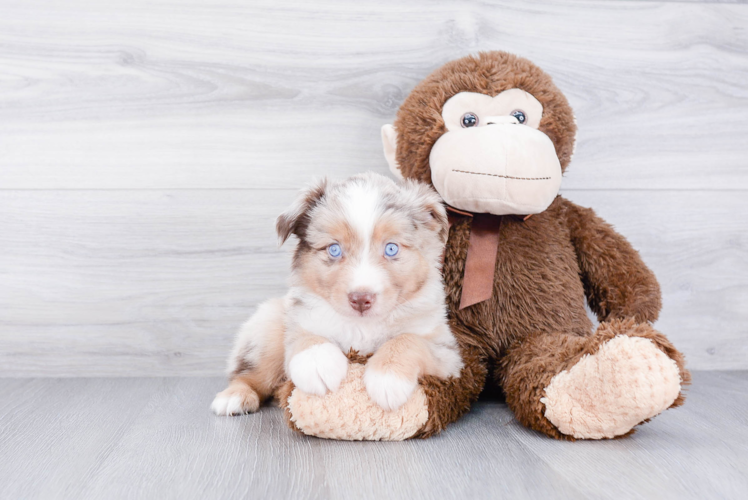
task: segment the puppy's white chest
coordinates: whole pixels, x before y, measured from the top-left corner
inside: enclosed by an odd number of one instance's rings
[[[324,301],[307,297],[303,306],[291,306],[289,310],[290,320],[307,332],[327,339],[338,346],[345,353],[353,349],[364,355],[373,353],[387,341],[396,336],[400,332],[385,320],[376,321],[366,320],[358,320],[340,315]],[[292,305],[294,295],[289,292],[288,303]]]
[[[324,336],[339,346],[343,352],[347,352],[351,349],[359,352],[359,354],[365,355],[373,353],[387,341],[395,336],[391,330],[382,326],[374,325],[364,325],[348,324],[337,330],[329,332]]]

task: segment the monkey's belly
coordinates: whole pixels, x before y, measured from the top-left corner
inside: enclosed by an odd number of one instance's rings
[[[512,342],[535,332],[587,335],[592,332],[592,323],[587,316],[585,295],[576,254],[567,229],[559,222],[553,206],[548,211],[524,222],[521,218],[510,216],[502,218],[492,298],[459,311],[459,297],[463,282],[462,272],[464,265],[446,266],[445,282],[448,290],[454,290],[449,295],[449,308],[455,318],[473,332],[474,340],[487,343],[491,350],[501,352]],[[454,228],[448,245],[460,245],[460,249],[452,249],[457,258],[466,259],[469,237],[469,223]]]

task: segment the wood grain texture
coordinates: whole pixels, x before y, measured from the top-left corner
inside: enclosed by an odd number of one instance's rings
[[[0,373],[48,375],[193,375],[222,373],[234,333],[259,302],[285,293],[289,253],[278,249],[273,220],[296,195],[291,191],[80,191],[0,192],[1,221],[0,272],[3,277],[0,300]]]
[[[748,269],[745,217],[748,181],[748,5],[715,2],[582,1],[566,2],[363,1],[150,1],[106,2],[29,0],[0,2],[0,376],[213,375],[221,372],[235,330],[261,300],[284,293],[289,254],[276,251],[272,220],[292,199],[294,190],[318,175],[341,177],[367,170],[386,172],[378,133],[414,85],[443,62],[482,50],[504,49],[530,58],[547,70],[573,103],[579,126],[578,148],[563,184],[565,195],[598,211],[634,243],[662,282],[666,303],[658,326],[685,352],[692,367],[704,369],[748,368]]]
[[[277,249],[273,219],[292,201],[294,191],[240,190],[152,191],[0,191],[0,236],[0,272],[3,280],[0,297],[0,375],[9,376],[121,375],[216,375],[222,372],[235,330],[261,301],[285,293],[290,249]],[[569,191],[564,194],[579,204],[592,207],[629,238],[658,276],[664,292],[664,309],[657,326],[684,351],[692,368],[746,368],[748,356],[747,330],[748,320],[747,236],[741,214],[748,213],[748,199],[742,192],[626,191]]]
[[[414,500],[437,498],[659,498],[664,499],[741,498],[748,486],[748,372],[696,372],[686,406],[665,413],[627,439],[570,443],[554,441],[520,426],[503,403],[480,401],[471,412],[439,436],[425,440],[389,443],[336,442],[302,436],[285,427],[279,408],[265,407],[257,414],[233,418],[215,417],[207,409],[212,396],[223,387],[224,380],[199,378],[67,379],[4,379],[0,385],[0,498],[84,499],[89,498],[183,498],[187,499],[278,498],[405,498]]]
[[[314,172],[344,176],[366,170],[385,170],[378,133],[414,85],[443,62],[477,51],[502,49],[529,57],[550,73],[572,102],[580,125],[579,145],[568,179],[569,188],[633,188],[734,189],[748,186],[745,158],[748,151],[748,92],[748,5],[611,1],[555,2],[374,1],[370,2],[319,1],[181,2],[120,1],[95,4],[81,0],[64,2],[3,2],[0,11],[0,187],[23,189],[84,188],[246,188],[295,186]]]

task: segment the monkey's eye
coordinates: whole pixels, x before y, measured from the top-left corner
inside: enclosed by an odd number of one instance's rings
[[[526,120],[526,116],[524,112],[521,110],[516,110],[512,112],[511,111],[511,116],[514,116],[520,124],[524,124]]]
[[[473,127],[478,125],[478,119],[477,115],[471,112],[469,112],[464,114],[461,118],[461,127],[466,128]]]
[[[340,245],[336,243],[328,246],[327,250],[329,255],[334,258],[339,258],[342,254],[342,249]]]

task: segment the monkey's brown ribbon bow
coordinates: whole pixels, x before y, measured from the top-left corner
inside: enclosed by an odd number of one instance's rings
[[[496,263],[498,251],[500,228],[503,216],[481,213],[475,214],[448,207],[447,208],[450,227],[457,219],[458,215],[472,217],[471,229],[464,273],[462,291],[459,308],[461,310],[472,305],[491,299],[493,292]],[[526,215],[525,220],[530,217]]]

